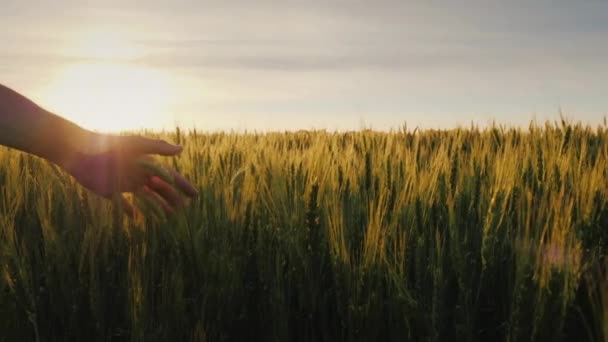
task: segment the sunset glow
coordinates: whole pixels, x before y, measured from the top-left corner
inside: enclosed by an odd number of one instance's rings
[[[142,56],[144,52],[142,48],[135,44],[132,31],[100,27],[93,29],[84,29],[75,33],[67,34],[66,40],[62,48],[62,54],[67,57],[88,59],[118,61],[130,61]]]
[[[107,63],[83,63],[70,66],[60,71],[45,93],[46,102],[51,109],[88,128],[102,131],[113,132],[145,128],[161,128],[169,121],[172,97],[169,78],[159,71],[127,64]]]
[[[169,75],[165,72],[136,64],[133,60],[142,54],[140,50],[126,38],[126,34],[116,31],[84,31],[64,45],[63,54],[72,58],[75,61],[59,69],[53,74],[50,81],[43,91],[43,101],[48,108],[88,128],[101,131],[114,132],[144,128],[160,129],[171,121],[171,106],[174,96]]]
[[[263,131],[308,129],[355,130],[364,127],[388,131],[399,127],[441,128],[498,123],[527,127],[532,120],[543,122],[564,116],[591,124],[600,124],[608,113],[606,90],[608,46],[605,42],[608,31],[608,1],[565,2],[549,5],[542,2],[503,2],[482,5],[474,1],[456,2],[439,6],[433,3],[400,1],[356,2],[347,6],[330,1],[297,3],[272,1],[257,3],[234,1],[212,3],[192,1],[137,3],[127,1],[89,2],[60,0],[32,5],[28,1],[4,0],[0,16],[0,71],[2,83],[32,97],[43,106],[89,127],[107,130],[180,126],[208,130],[252,130]]]

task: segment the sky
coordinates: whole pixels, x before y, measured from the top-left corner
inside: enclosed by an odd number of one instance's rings
[[[102,130],[145,128],[195,127],[204,130],[389,129],[403,127],[441,128],[498,123],[527,126],[530,121],[558,120],[561,112],[567,119],[598,125],[608,113],[608,0],[468,1],[264,1],[187,1],[74,1],[70,0],[42,1],[3,0],[0,15],[0,82],[21,92],[43,106],[87,127]]]

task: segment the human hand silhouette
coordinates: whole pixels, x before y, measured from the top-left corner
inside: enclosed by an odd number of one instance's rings
[[[106,198],[121,197],[127,214],[134,215],[134,207],[121,195],[126,192],[130,192],[161,207],[167,213],[172,213],[185,202],[183,195],[190,197],[196,196],[196,189],[182,176],[173,170],[167,169],[155,162],[151,155],[173,156],[179,154],[182,148],[163,141],[137,136],[116,136],[92,132],[46,110],[14,90],[0,84],[0,145],[12,148],[41,157],[63,168],[85,187]]]
[[[137,136],[121,136],[97,135],[91,142],[91,146],[71,156],[63,168],[86,188],[106,198],[113,198],[120,195],[126,213],[132,217],[136,210],[121,194],[130,193],[161,208],[167,214],[173,214],[177,209],[185,204],[184,195],[191,198],[197,196],[197,191],[184,177],[174,170],[163,166],[155,162],[151,155],[172,156],[179,154],[183,147],[170,144],[164,141]]]

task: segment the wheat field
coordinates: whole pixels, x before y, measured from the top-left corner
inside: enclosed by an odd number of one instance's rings
[[[608,125],[593,127],[561,121],[522,129],[498,126],[447,130],[409,130],[405,127],[392,131],[261,133],[208,133],[176,131],[159,135],[186,148],[181,156],[164,161],[190,178],[201,194],[186,208],[170,219],[148,206],[146,220],[124,218],[116,206],[87,192],[61,171],[44,161],[7,149],[0,149],[0,341],[527,341],[608,341],[608,289],[604,262],[608,240]]]

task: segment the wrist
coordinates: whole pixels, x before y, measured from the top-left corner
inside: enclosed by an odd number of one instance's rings
[[[101,134],[83,129],[82,130],[69,139],[68,138],[69,143],[65,145],[62,152],[56,154],[57,156],[55,160],[49,159],[53,162],[72,175],[76,172],[75,167],[81,160],[87,156],[95,153],[95,142],[100,140]]]

